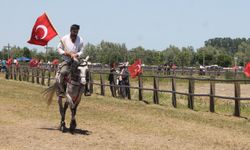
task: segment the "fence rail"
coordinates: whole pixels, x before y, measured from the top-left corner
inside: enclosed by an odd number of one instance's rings
[[[100,86],[100,94],[104,96],[106,92],[104,87],[126,88],[128,89],[127,93],[128,99],[132,99],[131,98],[130,90],[133,89],[138,90],[138,100],[143,101],[144,97],[143,91],[152,91],[153,96],[151,101],[155,104],[160,104],[159,97],[159,92],[164,93],[171,93],[172,106],[176,108],[177,106],[177,95],[182,95],[187,96],[188,108],[190,109],[194,109],[194,97],[209,97],[209,112],[215,112],[215,98],[225,99],[234,101],[234,116],[240,116],[240,105],[242,100],[246,101],[250,100],[250,97],[241,97],[241,84],[249,84],[250,80],[236,79],[217,79],[212,77],[210,78],[195,78],[191,76],[189,77],[181,77],[173,75],[166,76],[158,75],[139,75],[137,79],[138,83],[138,86],[130,86],[130,80],[128,86],[120,85],[114,85],[106,84],[104,76],[110,74],[106,71],[91,69],[89,75],[90,75],[89,79],[90,79],[89,83],[90,92],[93,93],[94,86]],[[55,67],[51,68],[31,68],[26,66],[22,66],[19,68],[14,67],[16,66],[11,66],[7,69],[6,78],[11,79],[30,82],[49,86],[51,85],[51,81],[55,79],[54,77],[56,73]],[[216,89],[215,85],[220,82],[234,84],[234,96],[226,96],[216,95]],[[198,94],[194,93],[195,89],[195,83],[199,81],[205,82],[209,82],[209,94]],[[187,81],[188,87],[187,92],[180,92],[176,90],[177,83],[176,80],[182,80]],[[171,90],[165,90],[159,88],[159,79],[169,79],[171,83]],[[143,78],[152,78],[153,84],[152,82],[153,88],[147,88],[143,86]],[[93,79],[94,76],[99,76],[99,82],[98,79]],[[120,74],[115,74],[113,75],[117,76]],[[48,80],[46,85],[45,80]]]

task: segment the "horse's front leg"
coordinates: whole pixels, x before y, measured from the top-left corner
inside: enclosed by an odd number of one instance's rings
[[[77,126],[75,117],[77,109],[78,104],[77,103],[73,109],[71,106],[71,118],[70,127],[70,131],[73,135],[75,128],[76,130],[76,126]]]
[[[62,101],[62,97],[58,97],[59,110],[61,115],[60,129],[62,132],[66,132],[66,128],[65,119],[66,111],[68,107],[68,103],[66,102],[65,102],[63,107]]]

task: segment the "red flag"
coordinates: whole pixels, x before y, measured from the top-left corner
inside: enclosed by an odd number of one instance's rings
[[[33,26],[31,37],[28,43],[38,45],[44,46],[47,45],[48,42],[57,35],[57,33],[45,12],[43,15],[39,16],[35,23],[34,28]]]
[[[37,59],[32,59],[29,64],[30,67],[37,67],[39,62],[38,61]]]
[[[132,63],[132,65],[128,67],[128,71],[129,71],[132,78],[134,78],[140,74],[141,72],[142,74],[141,60],[139,59],[135,61],[133,65]]]
[[[58,59],[54,59],[52,62],[53,65],[58,65],[59,64],[59,60]]]
[[[13,62],[13,59],[11,58],[9,58],[6,63],[8,65],[6,66],[10,66]]]
[[[244,70],[245,75],[248,77],[250,77],[250,62],[248,62],[245,67]]]

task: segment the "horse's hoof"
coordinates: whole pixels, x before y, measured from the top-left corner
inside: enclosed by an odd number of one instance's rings
[[[61,122],[60,128],[60,132],[61,130],[64,134],[66,131],[66,127],[65,122]]]
[[[62,126],[60,130],[62,131],[62,133],[68,132],[67,131],[66,127],[64,127]]]
[[[76,128],[76,121],[74,120],[72,120],[70,124],[70,131],[73,135]]]

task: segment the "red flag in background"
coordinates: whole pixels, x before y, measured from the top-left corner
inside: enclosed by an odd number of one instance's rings
[[[57,35],[57,33],[45,12],[43,15],[39,16],[35,23],[34,28],[33,26],[31,37],[28,43],[38,45],[44,46],[47,45],[48,42]]]
[[[6,66],[10,66],[13,62],[13,59],[11,58],[9,58],[6,63],[8,65]]]
[[[52,62],[53,65],[58,65],[59,64],[59,60],[58,59],[54,59]]]
[[[128,67],[128,71],[129,71],[132,78],[134,78],[140,74],[141,72],[142,74],[141,60],[139,59],[135,61],[133,65],[132,63],[132,65]]]
[[[37,67],[39,62],[37,59],[31,59],[30,63],[29,61],[29,66],[32,67]]]
[[[244,70],[245,75],[248,77],[250,77],[250,62],[248,62],[245,67]]]

